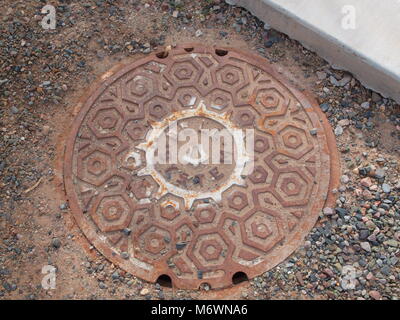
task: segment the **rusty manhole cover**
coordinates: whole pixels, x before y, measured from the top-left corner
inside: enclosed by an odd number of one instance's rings
[[[76,119],[66,149],[64,175],[67,194],[74,217],[86,236],[100,252],[117,265],[140,278],[154,282],[161,276],[169,276],[175,287],[193,289],[207,282],[213,289],[230,286],[236,275],[245,275],[252,278],[272,268],[291,254],[314,225],[338,176],[336,146],[327,120],[309,99],[286,84],[273,70],[265,59],[233,49],[223,49],[183,46],[169,52],[149,56],[104,77],[102,82],[85,101]],[[222,148],[218,153],[220,162],[210,160],[215,144],[204,147],[204,140],[199,140],[197,151],[185,147],[186,140],[179,138],[188,129],[200,133],[205,129],[214,132],[210,139],[223,130],[228,133],[216,143]],[[238,136],[237,132],[253,132],[253,155],[247,148],[251,135]],[[179,152],[177,161],[170,152],[175,140]],[[224,148],[230,142],[233,146],[230,159]],[[209,150],[208,159],[202,155]],[[254,170],[247,170],[251,162]]]

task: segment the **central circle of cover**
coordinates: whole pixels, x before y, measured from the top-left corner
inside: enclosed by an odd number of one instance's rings
[[[253,161],[254,143],[254,130],[248,129],[246,133],[224,115],[208,110],[204,102],[200,101],[197,107],[187,110],[173,113],[161,122],[152,123],[150,132],[146,135],[146,142],[136,146],[145,152],[146,166],[138,172],[139,176],[151,175],[160,187],[155,196],[159,199],[168,193],[183,198],[185,209],[191,209],[194,201],[204,199],[212,199],[216,202],[220,202],[222,198],[222,193],[234,185],[245,185],[243,176],[251,174],[254,167]]]
[[[158,149],[158,157],[166,156],[160,162],[155,165],[155,169],[162,175],[164,179],[177,187],[182,187],[192,191],[201,193],[210,190],[217,189],[221,184],[225,183],[230,179],[235,167],[233,136],[222,124],[210,118],[197,116],[179,120],[168,126],[161,138],[156,141],[157,145],[162,147]],[[223,132],[227,133],[224,137],[220,137]]]

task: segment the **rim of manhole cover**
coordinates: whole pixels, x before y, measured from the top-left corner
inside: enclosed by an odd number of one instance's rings
[[[313,100],[290,86],[263,58],[231,48],[204,47],[200,45],[182,45],[171,50],[151,55],[103,76],[101,83],[83,99],[81,109],[75,120],[65,153],[64,178],[68,199],[77,223],[91,243],[112,262],[136,276],[154,283],[160,276],[168,276],[177,288],[195,289],[207,282],[213,289],[230,286],[238,275],[252,278],[267,271],[288,257],[299,245],[314,225],[327,199],[332,197],[330,190],[338,185],[339,168],[336,144],[328,121]],[[203,139],[189,145],[186,132],[214,132]],[[213,140],[221,131],[220,140]]]

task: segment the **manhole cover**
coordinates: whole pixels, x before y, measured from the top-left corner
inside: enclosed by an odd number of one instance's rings
[[[104,77],[102,83],[84,102],[84,106],[77,117],[66,149],[64,174],[67,193],[74,217],[86,236],[100,252],[117,265],[140,278],[151,281],[168,276],[176,287],[194,289],[207,282],[213,289],[230,286],[237,276],[254,277],[272,268],[290,255],[313,226],[328,196],[330,183],[337,178],[336,147],[327,120],[307,98],[286,84],[272,69],[266,60],[237,50],[182,46],[170,51],[147,57]]]

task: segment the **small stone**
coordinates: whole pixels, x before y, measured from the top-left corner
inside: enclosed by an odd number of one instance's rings
[[[55,238],[53,239],[52,240],[51,245],[56,249],[60,248],[61,247],[61,243],[60,239],[56,238]]]
[[[383,179],[385,176],[386,175],[385,170],[384,170],[380,168],[378,168],[375,172],[374,177],[377,179]]]
[[[375,300],[380,300],[381,298],[381,296],[379,292],[374,290],[373,290],[368,293],[370,297],[374,299]]]
[[[344,208],[338,207],[336,209],[335,207],[335,211],[343,220],[348,214],[348,210]]]
[[[272,28],[266,21],[264,24],[264,30],[270,30]],[[229,4],[229,0],[227,1]]]
[[[340,80],[339,81],[339,86],[343,87],[349,83],[352,79],[352,77],[348,75],[346,75]]]
[[[199,176],[195,176],[192,180],[193,184],[199,184],[201,180],[200,180]]]
[[[370,242],[362,242],[360,245],[362,249],[368,252],[371,252],[371,247],[369,243]]]
[[[374,273],[369,272],[367,276],[366,277],[367,280],[369,281],[375,279],[374,275],[372,274]]]
[[[297,280],[301,286],[304,286],[304,282],[303,277],[301,273],[302,272],[296,272],[296,273],[295,275]]]
[[[343,134],[343,129],[339,124],[335,129],[334,133],[335,133],[336,136],[339,136]]]
[[[44,136],[47,136],[50,130],[50,127],[46,125],[44,125],[42,129],[42,132]]]
[[[176,249],[178,250],[182,250],[186,245],[186,243],[182,242],[178,242],[180,243],[176,243]]]
[[[17,114],[19,111],[19,109],[14,106],[12,106],[11,109],[10,109],[13,114]]]
[[[334,273],[331,269],[327,268],[326,268],[322,271],[331,278],[335,277],[334,276]]]
[[[67,203],[64,203],[62,204],[58,207],[62,210],[66,210],[68,207]]]
[[[317,71],[316,74],[319,80],[323,80],[327,78],[327,73],[325,72]]]
[[[366,240],[369,236],[370,235],[369,230],[365,229],[361,230],[360,229],[359,235],[359,239],[362,240]]]
[[[385,183],[383,185],[382,183],[382,188],[383,192],[388,193],[392,192],[391,191],[391,189],[390,185],[389,185]]]
[[[386,265],[381,268],[381,273],[384,275],[389,276],[391,273],[391,268],[388,266]]]
[[[361,104],[361,107],[364,109],[369,109],[370,107],[370,103],[369,102],[365,102]]]
[[[343,87],[344,86],[351,81],[351,77],[347,75],[342,78],[342,79],[338,81],[335,77],[332,76],[331,75],[329,79],[332,85],[339,87]]]
[[[370,230],[372,230],[376,229],[376,225],[370,220],[365,223],[366,227]]]
[[[200,37],[204,34],[203,33],[200,29],[196,31],[195,34],[196,37]]]
[[[313,135],[317,135],[317,129],[314,128],[310,130],[310,134]]]
[[[175,10],[174,12],[173,10],[172,16],[175,18],[177,18],[179,14],[179,11]]]
[[[372,92],[372,96],[371,98],[373,102],[377,103],[382,100],[382,98],[378,93],[374,92]]]
[[[373,184],[371,180],[371,178],[367,177],[365,178],[364,178],[360,181],[361,185],[367,188],[370,188]]]
[[[330,216],[334,214],[334,210],[333,209],[329,207],[325,207],[323,210],[324,215],[329,216]]]
[[[107,285],[103,282],[99,282],[99,288],[102,289],[106,289],[107,287]]]
[[[321,110],[324,112],[325,112],[329,111],[330,107],[331,106],[327,103],[324,103],[320,105]]]
[[[140,291],[140,295],[144,296],[148,294],[149,294],[150,291],[148,290],[150,289],[144,288]]]
[[[343,184],[347,184],[350,180],[348,176],[346,175],[342,175],[341,177],[341,181]]]
[[[124,228],[123,231],[124,235],[129,236],[131,233],[131,229],[127,228]]]
[[[339,121],[338,124],[343,127],[350,125],[350,120],[348,119],[343,119]]]
[[[399,242],[393,239],[392,239],[385,241],[384,244],[391,247],[397,247],[399,246]]]
[[[202,287],[205,291],[209,291],[210,290],[210,286],[206,283],[205,285],[204,283]]]
[[[130,259],[129,258],[129,254],[126,252],[122,252],[121,255],[122,258],[126,260]]]

